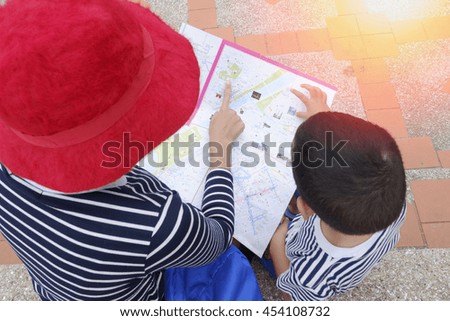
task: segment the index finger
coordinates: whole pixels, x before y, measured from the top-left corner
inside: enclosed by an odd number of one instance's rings
[[[308,103],[309,99],[308,97],[299,91],[293,88],[292,87],[290,91],[296,96],[306,105]]]
[[[313,96],[315,97],[320,95],[324,92],[318,87],[306,84],[302,84],[301,87],[304,88],[309,91],[311,97]]]
[[[223,97],[223,101],[220,109],[223,110],[228,109],[229,107],[230,100],[231,94],[231,81],[227,79],[226,84]]]

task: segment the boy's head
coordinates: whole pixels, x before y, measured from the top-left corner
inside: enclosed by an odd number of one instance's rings
[[[400,152],[395,141],[387,131],[380,127],[364,120],[346,114],[335,112],[317,113],[308,119],[298,128],[292,145],[293,159],[293,172],[297,187],[304,200],[326,224],[338,231],[346,234],[355,235],[369,234],[384,229],[395,221],[400,214],[404,202],[406,190],[405,174]]]

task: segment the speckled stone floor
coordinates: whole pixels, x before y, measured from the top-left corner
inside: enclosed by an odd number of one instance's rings
[[[450,264],[450,249],[397,249],[388,254],[383,260],[359,286],[350,292],[333,298],[333,300],[375,301],[380,300],[450,300]],[[0,300],[39,300],[32,287],[30,278],[23,265],[0,265]],[[257,260],[253,260],[253,265],[264,299],[270,301],[281,300],[280,293],[275,286],[275,282]]]

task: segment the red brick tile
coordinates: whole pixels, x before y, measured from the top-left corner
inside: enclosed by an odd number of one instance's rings
[[[330,50],[331,48],[330,38],[327,29],[315,29],[311,30],[303,30],[297,32],[297,37],[299,48],[301,52],[314,52],[321,51]]]
[[[359,28],[361,34],[365,35],[370,34],[377,34],[390,33],[391,29],[390,24],[388,20],[385,15],[379,14],[371,14],[365,13],[367,14],[361,14],[357,15],[357,20]]]
[[[403,116],[400,109],[384,109],[382,110],[367,110],[366,112],[368,120],[384,128],[395,138],[407,137],[408,133],[404,123]]]
[[[22,263],[15,253],[12,249],[7,241],[0,241],[0,264],[18,264]]]
[[[188,10],[194,10],[212,8],[216,8],[216,0],[188,0]]]
[[[450,150],[439,150],[441,151],[437,151],[439,160],[440,160],[441,166],[444,168],[450,168]]]
[[[210,29],[206,29],[205,31],[212,34],[217,36],[223,39],[233,42],[235,41],[234,33],[234,29],[232,28],[212,28]]]
[[[422,247],[426,246],[422,233],[422,229],[415,205],[412,203],[408,203],[407,206],[406,218],[400,232],[400,239],[396,247]]]
[[[442,16],[425,19],[423,21],[423,26],[428,39],[437,39],[450,37],[450,15],[446,15],[448,16]]]
[[[249,36],[237,37],[236,39],[236,43],[251,50],[255,51],[263,55],[267,55],[268,54],[266,44],[266,40],[265,35],[247,35]]]
[[[336,0],[336,6],[338,14],[341,15],[354,14],[367,12],[367,8],[364,2],[365,1],[357,0]]]
[[[363,40],[366,47],[367,52],[367,56],[370,58],[384,57],[393,56],[399,56],[399,51],[398,46],[396,42],[392,33],[385,34],[381,34],[369,35],[363,36]]]
[[[443,223],[430,223],[422,224],[422,226],[429,249],[430,248],[450,248],[450,222]]]
[[[192,10],[188,12],[188,18],[189,24],[190,24],[200,29],[203,29],[216,28],[217,26],[216,8],[209,8],[207,9]]]
[[[433,145],[432,141],[430,137],[420,137],[416,138],[407,138],[397,139],[397,143],[401,152],[403,160],[404,165],[406,169],[427,168],[440,167],[440,163]]]
[[[377,83],[390,81],[390,73],[384,59],[380,58],[373,58],[371,59],[365,59],[352,61],[352,66],[355,74],[360,84]]]
[[[357,23],[356,16],[352,15],[347,16],[343,16],[331,17],[326,18],[326,21],[328,28],[329,33],[331,38],[346,37],[356,36],[360,34]]]
[[[331,44],[334,55],[336,59],[341,60],[349,60],[362,59],[367,57],[366,49],[362,39],[359,35],[355,37],[348,37],[331,39]]]
[[[280,35],[279,33],[274,33],[270,34],[265,34],[267,46],[267,51],[268,55],[278,55],[283,54]]]
[[[450,187],[450,179],[446,179],[442,180],[421,180],[413,181],[409,184],[413,193],[419,216],[422,223],[450,222],[450,199],[449,195]]]
[[[383,82],[381,83],[376,83],[360,84],[359,86],[360,92],[364,107],[366,110],[375,109],[381,109],[400,108],[396,94],[394,86],[389,82]]]
[[[295,53],[299,52],[299,46],[297,40],[296,32],[283,32],[279,34],[280,36],[281,44],[283,52],[284,53],[288,54],[289,53]]]
[[[391,22],[391,26],[396,42],[400,44],[411,42],[423,41],[427,39],[423,26],[420,20],[407,20],[405,21],[401,21]]]
[[[443,87],[443,91],[450,94],[450,79],[448,79]]]

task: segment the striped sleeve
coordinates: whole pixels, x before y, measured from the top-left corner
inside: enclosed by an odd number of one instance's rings
[[[233,181],[231,173],[227,170],[221,169],[214,169],[208,173],[205,184],[202,209],[201,210],[188,203],[183,203],[178,193],[174,191],[167,192],[167,199],[163,207],[160,219],[154,230],[147,258],[146,272],[150,273],[170,267],[184,267],[204,265],[214,260],[229,247],[234,231],[234,208]]]

